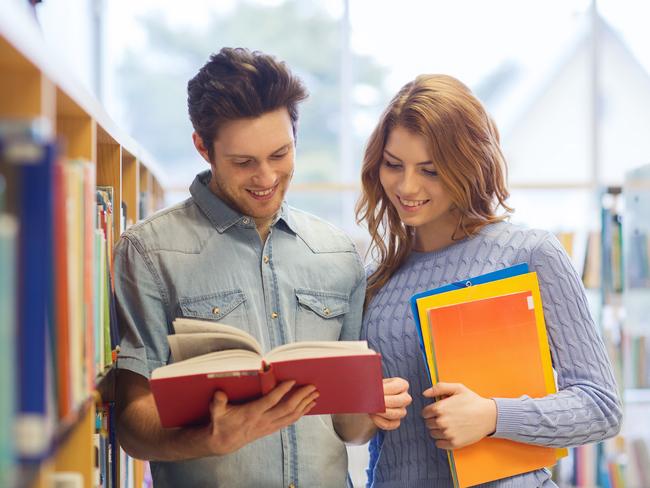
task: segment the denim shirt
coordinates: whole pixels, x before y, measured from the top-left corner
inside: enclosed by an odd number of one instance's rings
[[[114,266],[117,309],[121,338],[117,367],[149,377],[153,369],[169,363],[170,355],[166,335],[173,333],[172,320],[181,316],[218,321],[241,328],[256,337],[266,351],[287,342],[311,340],[358,340],[365,289],[365,279],[361,261],[350,239],[328,223],[284,204],[271,228],[266,242],[262,242],[252,219],[230,208],[208,189],[210,171],[198,174],[190,188],[191,198],[159,213],[127,230],[116,246]],[[344,444],[335,433],[330,416],[306,416],[293,425],[260,439],[228,455],[176,462],[151,462],[155,488],[216,486],[221,487],[343,487],[347,481],[347,456]]]

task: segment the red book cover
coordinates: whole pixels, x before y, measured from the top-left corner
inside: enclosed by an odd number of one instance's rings
[[[209,405],[215,392],[220,390],[226,393],[231,403],[241,403],[258,398],[272,389],[282,381],[296,380],[296,387],[303,385],[315,385],[320,395],[309,415],[344,413],[375,413],[385,411],[382,379],[381,358],[378,354],[319,357],[276,361],[264,368],[262,361],[259,370],[234,371],[194,374],[150,380],[150,386],[154,396],[163,427],[178,427],[206,423],[209,419]]]

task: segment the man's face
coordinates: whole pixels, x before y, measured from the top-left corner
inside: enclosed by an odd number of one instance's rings
[[[214,142],[214,159],[211,163],[213,177],[210,183],[211,190],[232,207],[260,222],[271,220],[280,209],[294,171],[294,139],[291,120],[285,107],[255,118],[233,120],[221,126],[217,138]]]

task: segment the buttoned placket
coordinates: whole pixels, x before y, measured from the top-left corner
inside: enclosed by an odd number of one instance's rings
[[[288,329],[287,318],[280,309],[280,299],[273,264],[273,238],[274,228],[272,225],[266,240],[261,250],[261,270],[262,282],[265,300],[265,309],[267,320],[271,349],[287,342]],[[281,436],[283,459],[283,486],[297,486],[297,467],[298,461],[297,436],[295,424],[281,430]]]

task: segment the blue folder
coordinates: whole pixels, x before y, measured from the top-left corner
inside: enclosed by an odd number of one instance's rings
[[[529,268],[527,263],[522,263],[474,277],[468,278],[465,280],[456,282],[437,288],[416,294],[411,297],[410,301],[414,320],[419,339],[420,348],[422,352],[428,376],[431,378],[425,351],[417,305],[417,300],[425,297],[460,289],[467,287],[486,283],[498,280],[528,273]]]

